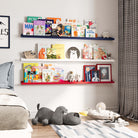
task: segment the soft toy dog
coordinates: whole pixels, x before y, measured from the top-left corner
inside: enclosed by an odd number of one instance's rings
[[[75,112],[67,113],[67,109],[63,106],[60,106],[56,108],[55,112],[48,108],[44,107],[43,107],[39,109],[40,105],[39,103],[37,106],[37,109],[38,111],[34,119],[32,119],[32,124],[35,125],[38,123],[38,122],[43,124],[44,125],[52,124],[63,125],[61,124],[70,125],[77,125],[81,123],[81,119],[80,118],[79,113],[73,113]]]
[[[52,123],[53,124],[59,124],[57,125],[63,124],[63,116],[66,111],[67,113],[67,109],[65,107],[61,106],[57,107],[55,111],[55,112],[48,108],[44,107],[43,107],[39,109],[40,105],[39,103],[37,106],[37,109],[38,111],[34,119],[32,119],[32,124],[35,125],[38,123],[38,122],[44,124],[42,125],[47,125]]]

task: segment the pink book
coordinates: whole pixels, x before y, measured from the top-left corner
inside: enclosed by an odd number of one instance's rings
[[[34,22],[34,35],[38,35],[43,36],[45,35],[45,21],[37,20],[35,21]]]
[[[34,33],[34,28],[33,23],[25,23],[27,22],[23,23],[23,35],[33,35]]]

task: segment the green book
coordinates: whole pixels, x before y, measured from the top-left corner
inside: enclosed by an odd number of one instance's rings
[[[54,48],[47,48],[47,59],[56,59],[56,49]]]
[[[33,23],[34,20],[42,19],[42,17],[31,16],[27,16],[27,22],[29,23]]]

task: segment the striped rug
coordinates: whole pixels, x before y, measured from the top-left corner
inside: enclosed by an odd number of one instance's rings
[[[138,133],[131,130],[126,127],[118,127],[112,128],[104,125],[102,120],[92,120],[88,121],[84,121],[79,125],[75,126],[63,125],[51,125],[51,126],[61,138],[138,138]]]

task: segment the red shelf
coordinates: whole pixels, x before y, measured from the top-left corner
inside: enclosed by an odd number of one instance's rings
[[[114,83],[114,81],[109,82],[86,82],[82,81],[78,82],[70,82],[66,81],[56,82],[35,82],[29,83],[25,83],[22,81],[21,80],[21,85],[44,85],[57,84],[105,84],[106,83],[106,84],[110,83]]]

